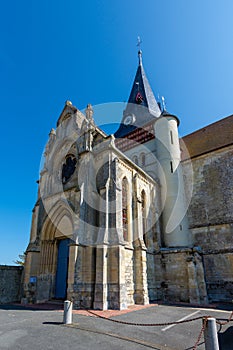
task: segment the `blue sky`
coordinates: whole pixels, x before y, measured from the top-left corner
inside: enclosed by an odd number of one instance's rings
[[[1,133],[0,142],[2,159],[0,165],[1,188],[0,205],[0,264],[12,264],[19,254],[25,250],[28,242],[32,209],[36,198],[40,159],[50,129],[54,127],[66,100],[71,100],[76,107],[83,109],[89,103],[95,105],[105,103],[126,101],[128,97],[137,67],[137,36],[141,35],[144,67],[155,95],[165,95],[167,108],[181,119],[180,134],[184,135],[231,114],[233,110],[232,94],[233,90],[233,28],[232,24],[233,4],[232,0],[189,0],[129,0],[125,1],[99,0],[82,1],[76,0],[58,0],[22,1],[12,0],[1,4],[0,36],[1,40],[0,53],[0,71]],[[101,124],[107,121],[98,114],[97,122]],[[108,121],[112,121],[110,114]]]

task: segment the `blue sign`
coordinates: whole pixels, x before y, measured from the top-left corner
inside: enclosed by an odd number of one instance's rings
[[[30,283],[36,283],[37,279],[37,277],[30,277]]]

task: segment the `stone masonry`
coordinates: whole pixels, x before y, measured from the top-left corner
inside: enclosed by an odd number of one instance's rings
[[[0,266],[0,303],[5,304],[7,303],[18,302],[21,300],[22,286],[22,281],[23,267],[17,266],[9,266],[4,265]]]

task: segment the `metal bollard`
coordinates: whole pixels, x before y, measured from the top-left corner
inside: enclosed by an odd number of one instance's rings
[[[206,327],[204,331],[205,349],[206,350],[219,350],[219,345],[217,331],[216,323],[216,319],[214,318],[208,318],[207,321]]]
[[[66,324],[72,324],[72,302],[68,300],[64,301],[64,308],[63,323]]]

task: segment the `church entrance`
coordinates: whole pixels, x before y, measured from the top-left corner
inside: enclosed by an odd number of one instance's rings
[[[68,271],[69,253],[69,245],[70,239],[63,239],[59,241],[58,246],[57,268],[56,275],[55,296],[56,299],[64,299],[66,298],[67,284]]]

